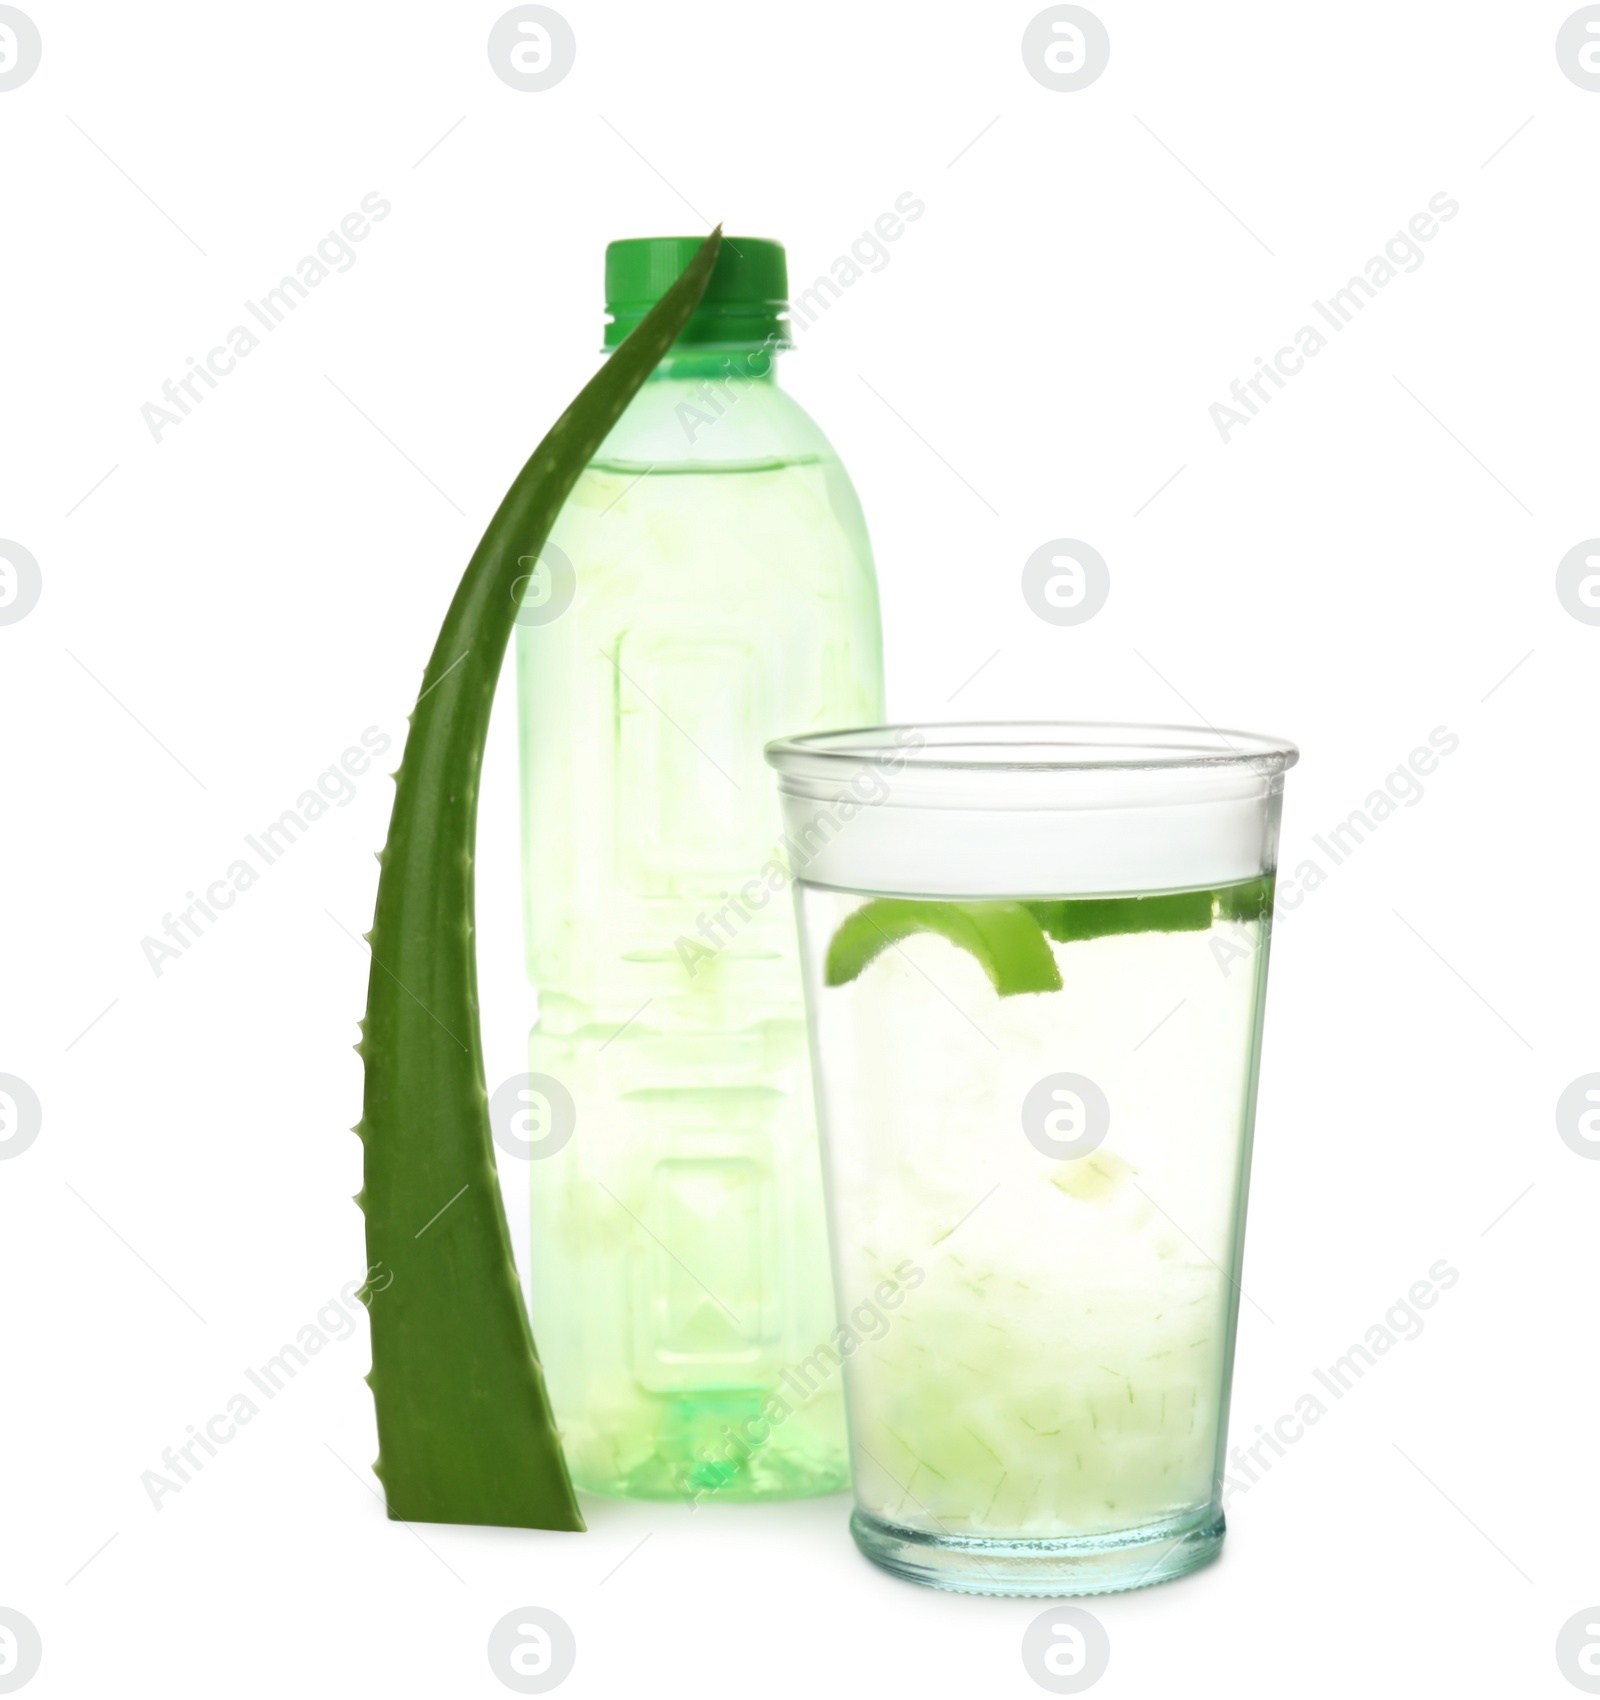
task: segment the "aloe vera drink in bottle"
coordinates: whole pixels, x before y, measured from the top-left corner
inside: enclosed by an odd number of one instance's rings
[[[532,1164],[531,1308],[547,1379],[574,1481],[590,1490],[630,1496],[747,1499],[833,1492],[848,1480],[840,1388],[835,1380],[775,1424],[772,1400],[782,1374],[835,1328],[792,905],[762,744],[780,733],[882,719],[879,612],[867,532],[853,486],[826,437],[778,383],[777,355],[786,345],[784,252],[777,243],[727,237],[702,308],[589,465],[528,577],[517,637],[528,970],[540,994],[520,1131],[550,1153]],[[682,267],[697,238],[613,243],[607,252],[608,348],[623,338]]]

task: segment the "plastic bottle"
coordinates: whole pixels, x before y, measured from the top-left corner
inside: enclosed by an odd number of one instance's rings
[[[777,242],[728,237],[700,311],[592,461],[529,575],[518,635],[527,965],[539,995],[523,1130],[551,1153],[532,1164],[531,1314],[570,1467],[580,1488],[638,1497],[755,1499],[837,1491],[848,1479],[837,1352],[822,1350],[836,1331],[792,904],[763,743],[775,736],[882,720],[881,642],[876,588],[864,519],[852,484],[822,432],[777,383],[777,352],[785,347],[786,257]],[[607,348],[614,347],[684,266],[697,237],[613,242],[606,252]]]

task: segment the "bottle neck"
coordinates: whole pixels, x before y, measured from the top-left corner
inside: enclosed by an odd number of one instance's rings
[[[776,386],[777,366],[776,350],[762,343],[699,347],[676,345],[662,359],[652,373],[649,381],[758,383]]]

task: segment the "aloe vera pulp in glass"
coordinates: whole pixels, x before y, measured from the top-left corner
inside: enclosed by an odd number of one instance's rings
[[[1269,881],[1228,888],[1115,899],[889,899],[799,884],[827,1145],[826,1162],[840,1312],[877,1296],[882,1320],[844,1361],[858,1509],[883,1524],[940,1538],[1087,1539],[1150,1525],[1176,1525],[1213,1504],[1220,1470],[1237,1301],[1232,1261],[1246,1178]],[[1082,1139],[1095,1115],[1069,1081],[1028,1102],[1042,1083],[1064,1075],[1087,1078],[1110,1106],[1104,1138],[1085,1154],[1062,1161],[1049,1146]]]
[[[848,1478],[840,1395],[836,1384],[776,1430],[759,1421],[782,1372],[833,1332],[834,1319],[793,912],[777,853],[780,829],[761,746],[780,732],[882,718],[879,614],[867,532],[851,482],[823,434],[778,383],[766,299],[741,317],[725,286],[720,309],[744,343],[681,342],[651,378],[580,480],[531,576],[518,634],[528,970],[541,998],[527,1066],[570,1092],[577,1114],[572,1138],[532,1168],[531,1310],[573,1480],[589,1490],[633,1496],[744,1499],[836,1491]],[[737,239],[751,264],[774,246]],[[546,1111],[536,1082],[529,1100],[532,1127]]]

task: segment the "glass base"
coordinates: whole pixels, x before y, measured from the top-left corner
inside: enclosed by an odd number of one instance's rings
[[[1175,1579],[1207,1565],[1220,1554],[1226,1523],[1220,1507],[1210,1507],[1186,1517],[1092,1537],[1030,1540],[990,1539],[932,1535],[886,1522],[857,1509],[851,1517],[851,1533],[864,1556],[899,1577],[939,1589],[970,1594],[1016,1597],[1066,1597],[1117,1592]]]

